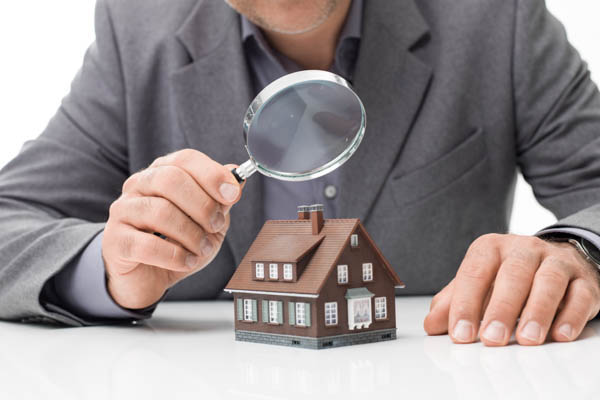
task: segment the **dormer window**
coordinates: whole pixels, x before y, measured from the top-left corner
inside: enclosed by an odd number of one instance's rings
[[[362,265],[363,271],[363,281],[368,282],[373,280],[373,264],[371,263],[363,263],[363,267]]]
[[[255,271],[255,275],[257,279],[264,279],[264,264],[262,263],[256,263]]]
[[[283,274],[284,280],[292,280],[293,278],[293,268],[292,264],[283,264]]]
[[[353,234],[352,233],[350,243],[351,241],[351,247],[354,248],[358,247],[358,234]]]
[[[338,279],[338,284],[347,284],[348,282],[348,265],[338,265],[337,269]]]
[[[269,279],[276,280],[278,279],[278,264],[274,263],[271,263],[269,266]]]

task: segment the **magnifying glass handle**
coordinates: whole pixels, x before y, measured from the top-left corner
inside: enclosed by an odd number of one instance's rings
[[[231,171],[234,176],[239,183],[243,182],[257,171],[256,167],[252,160],[248,160],[237,168]]]

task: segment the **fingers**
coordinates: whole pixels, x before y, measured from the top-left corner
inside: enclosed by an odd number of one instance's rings
[[[534,277],[542,259],[541,247],[544,243],[537,243],[533,237],[525,243],[523,238],[519,238],[519,244],[510,250],[499,269],[491,297],[481,325],[480,341],[489,346],[502,346],[508,343],[522,309],[529,295]]]
[[[554,340],[562,342],[575,340],[581,333],[586,323],[597,315],[599,310],[598,293],[598,288],[593,286],[587,279],[579,278],[571,282],[565,296],[564,302],[564,306],[557,316],[551,328],[551,335]]]
[[[204,228],[208,232],[217,232],[221,230],[225,222],[224,214],[219,203],[206,193],[189,174],[180,168],[173,166],[161,166],[163,167],[150,168],[136,174],[126,181],[124,187],[124,192],[142,197],[146,196],[163,198],[174,204],[181,210]]]
[[[214,246],[204,229],[195,222],[171,202],[161,197],[125,197],[121,202],[119,209],[121,223],[128,224],[142,231],[159,232],[186,248],[191,253],[207,258],[211,256]],[[225,216],[220,228],[224,228],[226,224]]]
[[[449,335],[455,343],[470,343],[476,339],[476,335],[481,317],[483,304],[489,288],[494,279],[501,260],[498,250],[498,241],[502,240],[499,235],[485,235],[476,240],[469,249],[457,273],[449,313]]]
[[[430,311],[424,321],[424,329],[428,335],[438,335],[447,333],[448,329],[448,317],[450,305],[452,298],[454,284],[455,280],[453,279],[450,283],[443,288],[440,292],[433,297],[430,307]]]
[[[224,205],[231,205],[238,201],[241,195],[241,187],[231,172],[231,168],[220,164],[210,158],[206,155],[196,150],[186,149],[168,155],[157,159],[151,164],[150,168],[165,166],[175,166],[184,170],[214,199]]]
[[[558,308],[564,296],[574,271],[571,265],[554,256],[550,256],[545,258],[535,275],[532,287],[526,305],[521,314],[519,325],[516,331],[516,337],[519,344],[526,345],[538,345],[544,343],[549,330]]]
[[[122,261],[121,265],[131,265],[133,270],[139,264],[145,264],[176,272],[188,272],[194,269],[199,263],[199,258],[195,255],[190,253],[180,246],[175,243],[165,240],[153,234],[139,231],[131,227],[120,230],[120,237],[118,243]],[[125,274],[130,271],[123,270],[119,273]]]

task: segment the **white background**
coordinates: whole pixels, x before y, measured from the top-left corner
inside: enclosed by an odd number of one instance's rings
[[[6,163],[17,154],[23,142],[39,135],[55,112],[62,97],[68,93],[70,83],[81,63],[84,52],[94,38],[93,23],[94,0],[55,0],[49,1],[36,0],[32,1],[0,1],[0,167]],[[600,5],[597,0],[547,0],[548,7],[565,25],[572,43],[577,47],[589,64],[596,82],[600,69],[600,51],[598,45],[600,29],[597,19],[600,14]],[[531,234],[554,221],[552,214],[540,207],[535,200],[528,185],[520,178],[517,188],[515,204],[511,225],[512,233]]]

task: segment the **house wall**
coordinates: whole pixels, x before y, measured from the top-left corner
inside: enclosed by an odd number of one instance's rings
[[[234,294],[234,307],[235,329],[240,330],[290,335],[316,337],[317,333],[316,314],[316,304],[315,299],[299,297],[259,295],[255,294]],[[311,308],[311,327],[301,327],[289,324],[289,302],[298,302],[309,303]],[[262,300],[274,300],[283,302],[283,322],[281,325],[262,322]],[[237,299],[252,299],[257,300],[257,311],[258,313],[257,322],[251,322],[238,320],[237,311]]]
[[[359,227],[356,232],[359,236],[359,248],[351,248],[349,243],[342,253],[337,264],[348,265],[349,278],[348,284],[342,285],[337,284],[337,265],[333,269],[324,286],[316,302],[315,322],[317,327],[317,333],[319,337],[362,332],[383,329],[395,328],[395,297],[394,284],[386,271],[382,261],[366,239]],[[372,323],[369,328],[348,330],[348,308],[345,296],[348,289],[364,287],[376,295],[371,300]],[[334,326],[325,326],[325,302],[338,302],[338,324]],[[375,320],[375,297],[383,297],[387,297],[387,320]],[[362,264],[368,262],[373,263],[373,282],[362,282]]]

